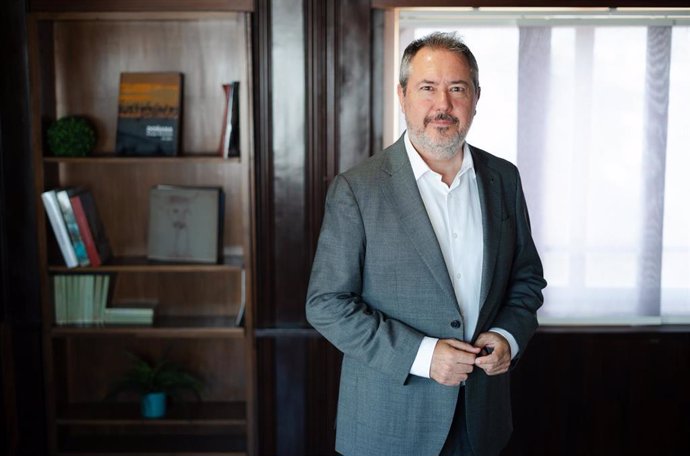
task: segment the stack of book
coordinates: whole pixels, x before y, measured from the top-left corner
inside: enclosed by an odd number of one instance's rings
[[[105,274],[75,274],[61,275],[53,275],[55,315],[55,324],[60,325],[91,325],[114,324],[135,324],[152,325],[154,312],[152,307],[142,308],[120,307],[107,308],[110,283],[110,276]]]
[[[57,275],[53,276],[54,291],[55,321],[57,325],[70,324],[81,324],[88,325],[105,323],[106,311],[110,281],[110,276],[101,274],[78,274],[73,275]]]
[[[124,324],[147,325],[151,325],[153,322],[153,314],[154,316],[153,308],[128,308],[119,307],[115,308],[105,308],[105,323],[110,324]]]
[[[111,257],[111,249],[102,222],[98,214],[93,196],[90,191],[81,187],[70,187],[45,191],[42,195],[42,200],[66,265],[71,268],[78,266],[99,266]]]

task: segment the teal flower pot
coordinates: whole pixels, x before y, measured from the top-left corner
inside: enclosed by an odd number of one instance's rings
[[[149,393],[144,395],[141,400],[141,413],[144,418],[160,418],[164,416],[166,411],[166,395],[162,392],[155,392],[153,393]]]

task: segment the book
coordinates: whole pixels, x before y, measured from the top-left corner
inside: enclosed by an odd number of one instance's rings
[[[217,263],[221,257],[222,246],[224,195],[221,187],[192,187],[165,185],[159,185],[151,188],[149,196],[148,258],[153,260],[191,262]]]
[[[172,156],[178,154],[181,137],[180,131],[182,108],[182,73],[176,72],[143,73],[132,73],[126,72],[120,74],[120,82],[118,104],[118,116],[116,138],[116,153],[124,155],[155,156]]]
[[[63,218],[62,213],[57,200],[56,193],[53,189],[42,193],[42,201],[64,260],[67,267],[72,268],[78,266],[78,261]]]
[[[63,275],[54,275],[53,280],[54,303],[55,313],[54,317],[56,325],[61,325],[67,323],[67,315],[66,284],[67,276]]]
[[[246,276],[245,271],[246,270],[242,269],[241,274],[241,297],[240,306],[237,314],[235,318],[235,326],[239,327],[244,324],[244,317],[246,305]]]
[[[110,279],[109,274],[65,274],[53,276],[53,295],[55,314],[55,324],[60,325],[68,324],[75,325],[83,325],[102,324],[105,319],[105,310],[107,303]]]
[[[105,310],[104,319],[105,323],[112,324],[145,324],[149,325],[153,323],[154,311],[152,308],[106,308]]]
[[[79,190],[72,188],[61,189],[56,190],[56,195],[57,201],[62,213],[63,219],[73,247],[77,259],[80,266],[89,266],[90,264],[86,249],[80,233],[70,201],[70,195]]]
[[[239,82],[235,81],[228,84],[223,84],[223,89],[225,97],[225,104],[223,121],[222,126],[221,139],[219,149],[219,155],[224,158],[233,157],[239,157],[240,153],[239,148]]]
[[[80,189],[70,195],[70,201],[78,227],[84,243],[91,266],[99,266],[110,258],[111,254],[110,245],[101,219],[100,219],[92,193],[88,190],[84,189]]]
[[[75,195],[70,196],[70,203],[72,207],[77,225],[86,250],[90,265],[93,266],[100,266],[101,262],[100,257],[97,252],[93,236],[84,212],[83,207],[79,198],[76,194]]]

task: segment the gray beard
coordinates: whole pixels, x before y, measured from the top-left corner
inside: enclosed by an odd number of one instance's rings
[[[441,141],[434,141],[426,135],[424,131],[408,129],[410,140],[413,144],[427,153],[435,160],[447,160],[456,156],[460,151],[465,140],[467,132],[465,129],[461,129],[453,136],[445,138]]]

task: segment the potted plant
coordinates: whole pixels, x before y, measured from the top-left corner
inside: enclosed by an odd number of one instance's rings
[[[92,124],[87,118],[79,116],[65,116],[52,123],[47,130],[47,139],[48,147],[55,156],[86,156],[92,151],[96,143],[96,135],[95,130]]]
[[[130,369],[126,371],[122,378],[115,382],[106,399],[111,399],[124,392],[133,392],[140,395],[142,416],[146,418],[159,418],[164,416],[166,412],[166,402],[168,396],[176,397],[183,391],[190,391],[200,400],[200,392],[202,388],[202,381],[164,357],[157,361],[151,361],[132,353],[126,352],[132,362]]]

